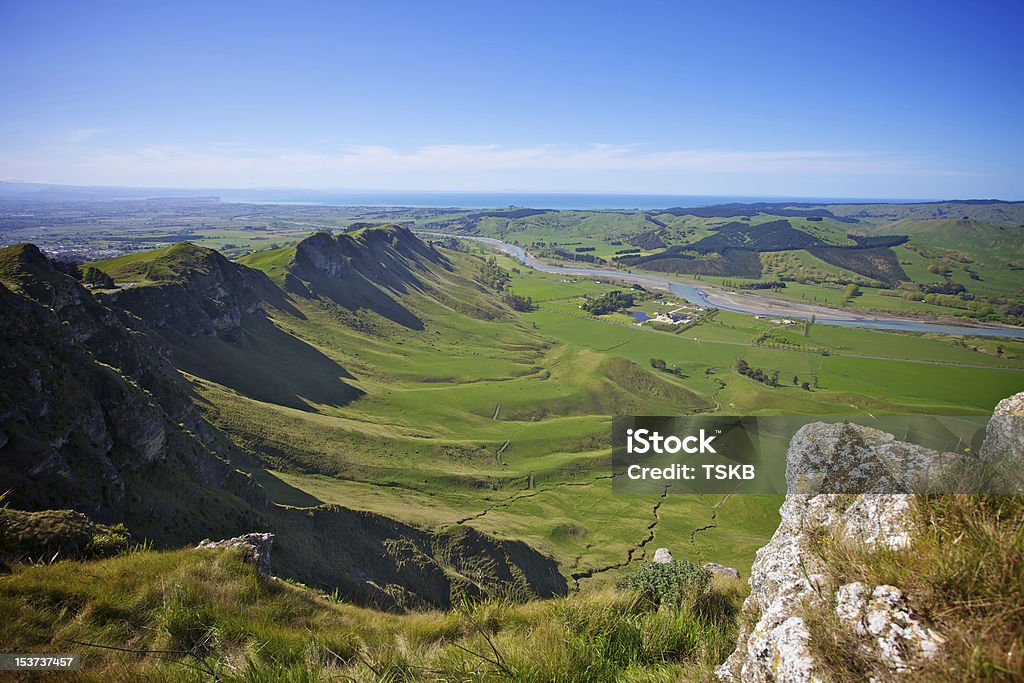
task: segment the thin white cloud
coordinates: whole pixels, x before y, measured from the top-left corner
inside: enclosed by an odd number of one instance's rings
[[[518,146],[451,144],[427,145],[404,150],[387,146],[361,145],[315,149],[260,149],[218,142],[203,146],[151,145],[132,150],[114,150],[93,144],[72,154],[58,148],[27,159],[0,159],[0,176],[79,184],[140,185],[202,188],[259,186],[368,189],[487,190],[508,187],[536,190],[648,192],[820,193],[850,185],[890,187],[894,179],[921,182],[938,176],[961,177],[967,174],[938,169],[876,152],[820,149],[742,150],[712,148],[652,150],[634,145],[611,144]]]
[[[547,145],[524,147],[507,147],[495,145],[437,145],[420,147],[407,153],[386,147],[354,146],[333,154],[322,152],[281,153],[276,160],[286,165],[331,170],[401,171],[422,170],[481,170],[646,171],[692,171],[714,173],[738,173],[785,170],[794,171],[823,171],[856,173],[894,171],[894,162],[863,152],[836,152],[825,150],[742,151],[704,149],[643,152],[632,146],[601,144],[584,146]]]
[[[99,128],[79,128],[68,131],[65,137],[68,142],[73,143],[81,143],[93,138],[103,132],[103,129]]]
[[[629,145],[596,144],[583,146],[543,145],[521,147],[448,144],[422,146],[409,151],[383,146],[349,146],[333,151],[301,150],[229,151],[219,144],[203,150],[164,145],[154,145],[126,153],[102,153],[93,160],[97,167],[144,171],[154,168],[208,174],[219,171],[238,171],[273,168],[284,174],[293,171],[385,173],[463,171],[687,171],[707,173],[818,172],[841,173],[932,173],[936,171],[867,151],[800,150],[746,151],[711,149],[644,151]]]

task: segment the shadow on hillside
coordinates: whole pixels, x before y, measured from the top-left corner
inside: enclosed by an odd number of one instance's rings
[[[307,320],[307,316],[292,304],[286,291],[273,282],[265,273],[249,268],[251,281],[261,300],[280,311],[300,320]]]
[[[344,368],[314,347],[276,327],[272,322],[258,315],[244,315],[245,343],[237,345],[218,338],[199,335],[190,338],[175,350],[175,363],[184,371],[230,388],[254,399],[303,410],[309,410],[308,402],[341,407],[365,393],[342,380],[353,378]]]
[[[275,504],[297,507],[314,507],[323,504],[321,500],[303,490],[287,483],[273,473],[261,468],[250,468],[245,470],[252,476],[256,483],[262,486],[268,497]]]
[[[416,315],[359,272],[350,272],[343,278],[335,278],[317,271],[303,273],[306,282],[301,282],[296,279],[289,280],[286,286],[299,295],[317,298],[322,297],[351,311],[369,310],[409,329],[422,330],[425,326],[423,321]],[[415,289],[422,289],[417,278],[410,273],[408,277],[415,282],[407,282],[404,278],[394,276],[382,277],[379,283],[390,290],[402,294],[410,293],[410,285],[415,284]]]

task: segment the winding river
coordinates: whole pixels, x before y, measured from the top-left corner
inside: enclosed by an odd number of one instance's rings
[[[698,285],[676,281],[660,275],[631,273],[607,268],[555,265],[537,259],[523,248],[494,238],[430,232],[422,232],[423,235],[473,240],[515,257],[529,267],[548,273],[569,276],[607,278],[667,291],[693,304],[751,315],[808,319],[813,315],[817,323],[839,326],[941,334],[1024,338],[1024,328],[986,325],[971,326],[928,322],[892,316],[874,316],[858,313],[846,313],[825,307],[751,294],[733,292],[702,284]]]

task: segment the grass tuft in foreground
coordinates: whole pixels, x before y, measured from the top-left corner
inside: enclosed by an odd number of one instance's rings
[[[734,646],[736,611],[746,589],[740,582],[715,583],[677,608],[656,607],[640,593],[606,588],[559,599],[518,604],[499,601],[467,602],[450,611],[427,611],[396,615],[344,604],[287,581],[263,579],[232,550],[138,551],[115,557],[84,562],[60,561],[47,565],[14,565],[12,574],[0,578],[0,651],[77,652],[83,655],[83,680],[209,680],[214,673],[222,681],[309,681],[332,680],[381,681],[646,681],[703,680]]]
[[[871,585],[894,584],[906,593],[911,603],[945,639],[944,654],[911,673],[909,680],[938,681],[1024,681],[1024,496],[988,495],[916,496],[915,503],[920,530],[909,550],[875,552],[836,541],[832,536],[820,542],[820,554],[839,582],[862,581]],[[835,681],[861,681],[872,671],[872,657],[849,646],[850,640],[837,635],[835,620],[824,614],[811,619],[813,645]]]

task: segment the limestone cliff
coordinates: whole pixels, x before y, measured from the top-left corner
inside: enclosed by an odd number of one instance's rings
[[[961,458],[903,443],[880,431],[857,426],[816,423],[803,427],[792,440],[787,457],[790,492],[781,508],[781,523],[769,543],[758,551],[750,576],[750,594],[743,606],[744,619],[736,649],[716,673],[722,681],[777,681],[784,682],[827,681],[829,668],[815,653],[807,614],[824,614],[835,619],[840,638],[872,664],[865,676],[881,681],[913,670],[920,664],[941,654],[945,639],[899,586],[838,581],[814,547],[823,535],[871,552],[912,548],[919,523],[913,513],[913,494],[871,493],[856,495],[833,493],[793,493],[810,478],[827,490],[834,477],[859,477],[863,490],[891,491],[898,478],[917,473],[925,466],[958,468]],[[1019,453],[1024,434],[1019,416],[1024,415],[1024,393],[1001,402],[989,426],[982,452]]]

